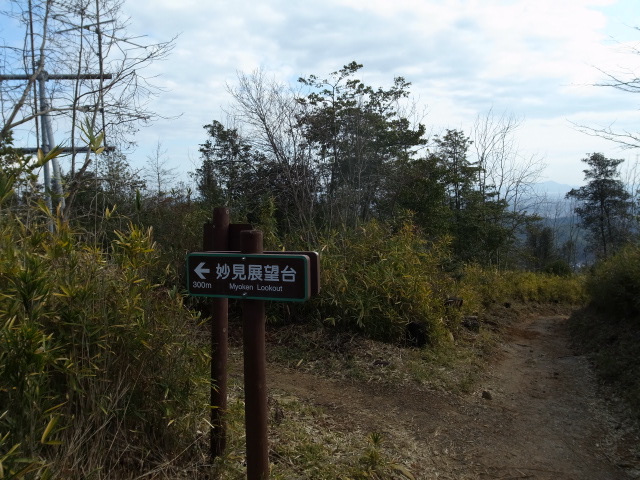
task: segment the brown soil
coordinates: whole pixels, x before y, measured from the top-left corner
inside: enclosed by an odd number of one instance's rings
[[[454,394],[409,386],[396,387],[387,385],[324,378],[276,365],[270,365],[267,377],[270,391],[277,395],[287,395],[324,408],[334,424],[350,432],[379,432],[398,454],[398,459],[418,479],[507,479],[610,480],[640,478],[640,458],[637,451],[638,439],[629,425],[613,412],[611,403],[597,386],[587,359],[573,354],[570,349],[565,316],[539,316],[521,321],[512,325],[496,359],[471,394]]]

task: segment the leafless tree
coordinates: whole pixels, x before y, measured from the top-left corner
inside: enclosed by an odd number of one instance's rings
[[[484,194],[487,187],[495,189],[499,200],[506,201],[511,211],[516,212],[527,211],[532,212],[538,202],[534,188],[546,166],[543,159],[534,154],[529,156],[521,154],[515,134],[523,121],[510,114],[495,115],[491,108],[486,114],[478,115],[474,124],[471,137],[475,151],[479,169],[479,187]]]
[[[313,232],[313,223],[315,200],[319,179],[314,173],[311,156],[305,148],[301,130],[296,126],[300,105],[296,100],[296,94],[289,85],[282,84],[267,76],[263,70],[257,70],[250,74],[239,73],[237,85],[227,87],[236,104],[229,115],[255,151],[264,155],[264,159],[272,166],[273,175],[278,176],[277,183],[285,187],[279,192],[281,208],[292,209],[285,213],[285,217],[299,226],[304,226],[307,232]]]
[[[158,202],[162,201],[169,190],[171,185],[171,178],[175,176],[175,168],[168,168],[167,150],[163,146],[159,139],[152,154],[148,155],[146,165],[147,165],[146,174],[147,183],[151,192],[156,198]]]
[[[534,154],[526,156],[521,153],[516,139],[516,132],[522,121],[513,115],[504,113],[497,116],[491,108],[487,113],[478,115],[472,129],[471,137],[478,167],[478,187],[484,195],[488,191],[496,192],[496,200],[505,202],[510,213],[505,219],[508,223],[507,227],[513,234],[529,219],[528,215],[535,214],[542,200],[534,188],[546,166],[542,158]],[[503,252],[501,258],[509,258],[508,252]]]
[[[167,56],[173,48],[175,39],[159,43],[148,43],[127,33],[128,19],[123,17],[121,9],[123,0],[8,0],[0,14],[11,35],[4,36],[0,49],[3,74],[0,78],[0,113],[2,120],[0,135],[5,135],[10,131],[17,132],[15,138],[42,146],[40,127],[34,120],[48,114],[59,143],[65,145],[69,154],[67,195],[72,199],[86,171],[92,163],[91,152],[81,150],[87,143],[78,125],[84,125],[93,132],[104,132],[105,143],[122,149],[134,145],[131,136],[139,127],[153,122],[159,116],[149,109],[149,100],[161,91],[142,75],[146,66]]]

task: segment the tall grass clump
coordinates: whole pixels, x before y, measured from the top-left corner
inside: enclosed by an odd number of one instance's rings
[[[461,290],[467,298],[471,299],[486,308],[492,305],[505,302],[528,303],[557,303],[571,305],[580,305],[586,300],[586,295],[583,276],[577,275],[558,275],[550,273],[518,271],[501,271],[475,265],[470,265],[465,267],[461,282]]]
[[[323,240],[321,249],[322,263],[322,293],[311,305],[322,322],[360,332],[374,339],[386,341],[399,341],[405,338],[408,323],[422,325],[428,341],[435,342],[446,333],[447,325],[444,307],[444,300],[454,287],[454,282],[442,271],[441,264],[447,253],[446,244],[431,244],[422,239],[409,221],[397,226],[371,221],[354,230],[336,233]]]
[[[553,274],[538,272],[509,272],[504,275],[504,279],[506,283],[506,291],[509,298],[514,301],[524,303],[534,302],[539,303],[557,303],[571,305],[576,305],[581,304],[586,300],[583,276],[577,275],[573,275],[561,276]]]
[[[168,289],[149,281],[151,272],[158,269],[158,255],[150,231],[132,225],[125,231],[118,231],[107,251],[84,240],[64,222],[40,206],[39,213],[26,221],[0,209],[0,478],[120,478],[145,471],[182,451],[192,441],[198,419],[206,406],[207,360],[192,327],[197,320],[183,305],[183,298],[176,289]]]
[[[461,293],[466,303],[471,303],[479,307],[485,308],[495,303],[505,302],[508,297],[508,286],[504,277],[504,273],[494,268],[483,267],[477,264],[470,264],[465,266],[462,272],[460,282]]]

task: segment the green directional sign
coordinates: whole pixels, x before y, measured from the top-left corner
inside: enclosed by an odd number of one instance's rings
[[[296,254],[248,254],[221,252],[198,252],[187,255],[187,288],[190,295],[208,297],[303,302],[311,296],[310,261],[308,255]]]

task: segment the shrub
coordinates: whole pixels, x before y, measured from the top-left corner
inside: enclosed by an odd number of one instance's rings
[[[593,274],[588,278],[587,287],[590,298],[594,305],[602,311],[616,315],[631,317],[637,317],[640,313],[640,247],[636,245],[629,245],[614,256],[600,263],[593,270]]]
[[[493,304],[505,301],[508,297],[507,288],[507,283],[504,278],[504,274],[496,269],[478,266],[476,263],[465,266],[460,282],[463,292],[463,297],[470,302],[478,306],[488,307]]]
[[[564,260],[559,259],[553,261],[549,263],[545,266],[544,271],[549,274],[566,277],[570,276],[572,272],[571,266]]]
[[[38,477],[54,474],[66,478],[86,478],[89,472],[99,472],[98,478],[113,477],[118,469],[132,467],[126,464],[128,456],[156,461],[192,440],[198,413],[203,413],[206,402],[202,395],[208,382],[205,356],[190,326],[197,320],[182,304],[183,299],[176,289],[164,288],[149,281],[148,273],[158,267],[151,231],[132,226],[126,232],[117,232],[109,252],[79,240],[80,236],[61,220],[45,218],[43,222],[24,224],[7,214],[0,218],[0,432],[0,471],[19,477],[29,472]],[[54,233],[49,232],[49,221],[56,221]]]
[[[355,230],[333,235],[323,240],[322,253],[322,292],[318,299],[308,305],[322,321],[361,332],[375,339],[390,341],[398,341],[404,338],[407,325],[412,322],[424,326],[428,342],[436,342],[446,331],[446,320],[443,302],[454,287],[454,283],[440,268],[441,260],[447,253],[446,244],[429,244],[420,238],[411,223],[407,222],[395,228],[376,221],[371,221]]]

